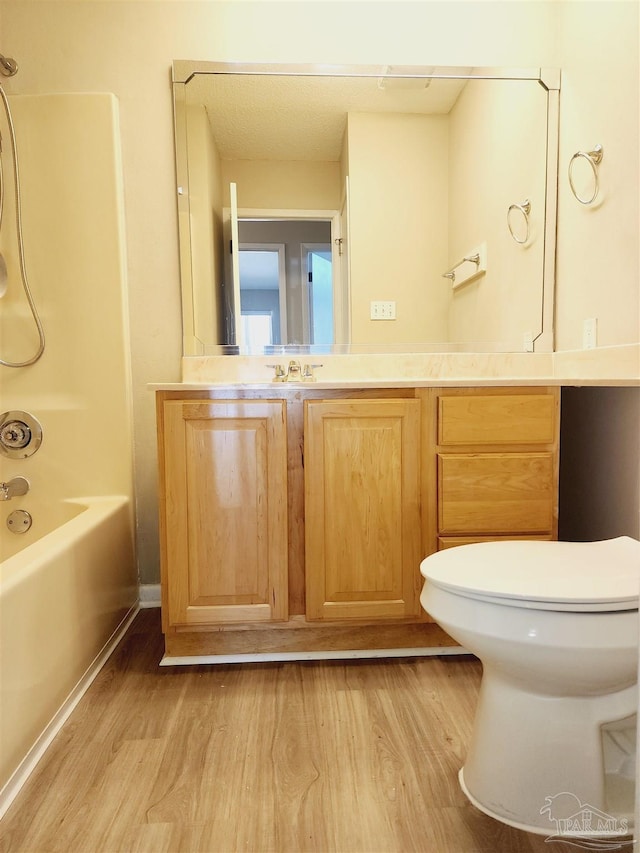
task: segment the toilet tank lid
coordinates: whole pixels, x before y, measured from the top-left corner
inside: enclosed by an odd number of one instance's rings
[[[522,540],[485,542],[459,546],[440,551],[424,559],[421,564],[421,575],[437,586],[461,593],[515,601],[581,605],[591,605],[585,609],[636,609],[640,591],[640,542],[627,536],[617,538],[593,542],[526,541]]]

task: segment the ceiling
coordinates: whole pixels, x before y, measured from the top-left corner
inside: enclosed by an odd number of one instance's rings
[[[340,159],[348,112],[376,112],[420,114],[447,114],[455,103],[467,80],[385,76],[385,69],[381,69],[380,76],[300,76],[268,74],[198,73],[192,76],[187,85],[187,104],[204,104],[220,155],[224,159],[336,162]]]

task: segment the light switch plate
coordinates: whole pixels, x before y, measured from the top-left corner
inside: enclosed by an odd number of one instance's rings
[[[396,320],[396,301],[371,301],[370,306],[370,320]]]

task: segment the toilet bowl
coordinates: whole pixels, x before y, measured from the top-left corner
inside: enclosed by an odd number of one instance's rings
[[[448,634],[483,662],[483,674],[474,725],[466,761],[459,775],[461,787],[471,802],[483,812],[509,825],[538,834],[565,836],[625,835],[632,829],[639,634],[640,541],[625,537],[598,542],[497,541],[458,546],[430,555],[420,565],[425,580],[420,604]]]

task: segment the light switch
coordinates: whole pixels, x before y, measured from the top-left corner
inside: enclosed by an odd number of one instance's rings
[[[370,306],[370,320],[396,320],[396,301],[371,301]]]

